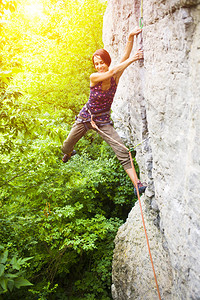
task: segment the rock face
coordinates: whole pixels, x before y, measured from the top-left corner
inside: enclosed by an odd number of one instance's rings
[[[142,199],[142,205],[155,269],[162,299],[176,300],[181,299],[200,299],[200,0],[145,0],[143,4],[143,15],[144,19],[143,36],[144,61],[136,62],[128,67],[121,78],[113,106],[113,117],[116,128],[127,144],[137,145],[140,141],[145,140],[137,149],[137,154],[136,158],[140,166],[141,178],[148,183],[148,189]],[[113,260],[113,277],[112,294],[114,300],[145,299],[153,300],[158,298],[146,242],[138,203],[136,203],[124,225],[120,227],[115,242],[115,248]],[[140,8],[140,1],[134,0],[109,0],[108,5],[104,18],[104,25],[103,36],[105,48],[109,51],[113,60],[113,64],[117,63],[122,55],[130,30],[139,24]],[[133,52],[141,46],[139,36],[135,41]]]

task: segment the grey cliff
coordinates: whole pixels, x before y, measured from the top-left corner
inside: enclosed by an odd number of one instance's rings
[[[154,264],[162,300],[173,300],[200,299],[200,1],[196,0],[145,0],[143,4],[143,15],[144,19],[143,36],[144,62],[139,61],[128,67],[121,78],[112,109],[116,129],[128,145],[135,145],[143,141],[142,145],[137,147],[137,154],[136,158],[140,166],[141,178],[148,183],[148,188],[142,199],[142,205]],[[115,247],[113,261],[113,274],[112,295],[114,300],[125,300],[140,299],[149,300],[158,299],[157,293],[144,233],[138,201],[131,211],[125,224],[119,228],[115,241]],[[122,54],[130,30],[139,24],[140,10],[140,1],[134,0],[109,0],[104,19],[103,37],[105,48],[110,52],[114,65]],[[141,39],[137,37],[133,51],[141,47]]]

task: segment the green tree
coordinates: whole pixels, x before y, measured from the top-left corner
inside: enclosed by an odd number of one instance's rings
[[[0,82],[1,86],[0,103],[0,173],[0,242],[9,252],[11,256],[26,257],[33,257],[27,268],[27,279],[34,284],[31,289],[25,288],[13,291],[6,299],[71,299],[111,299],[110,287],[111,279],[112,253],[114,246],[114,238],[119,227],[124,221],[135,200],[132,185],[110,148],[95,132],[91,132],[76,145],[77,154],[66,164],[62,164],[60,147],[68,132],[76,114],[87,100],[89,92],[89,75],[93,70],[91,57],[96,48],[101,48],[102,22],[106,4],[96,0],[58,1],[45,0],[37,3],[41,4],[34,8],[29,1],[18,1],[16,10],[9,16],[1,29],[1,65]]]

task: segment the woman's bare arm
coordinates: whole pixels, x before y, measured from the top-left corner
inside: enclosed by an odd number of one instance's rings
[[[115,79],[120,77],[124,70],[133,62],[143,58],[143,52],[142,50],[138,50],[134,55],[128,58],[124,61],[110,69],[109,71],[102,73],[94,73],[90,75],[90,82],[91,86],[92,86],[101,81],[107,80],[108,79],[112,77],[116,78]]]

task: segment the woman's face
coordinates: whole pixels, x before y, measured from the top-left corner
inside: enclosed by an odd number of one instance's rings
[[[108,71],[109,69],[108,65],[104,62],[100,56],[96,56],[95,54],[94,59],[94,65],[96,70],[100,73],[102,73]]]

